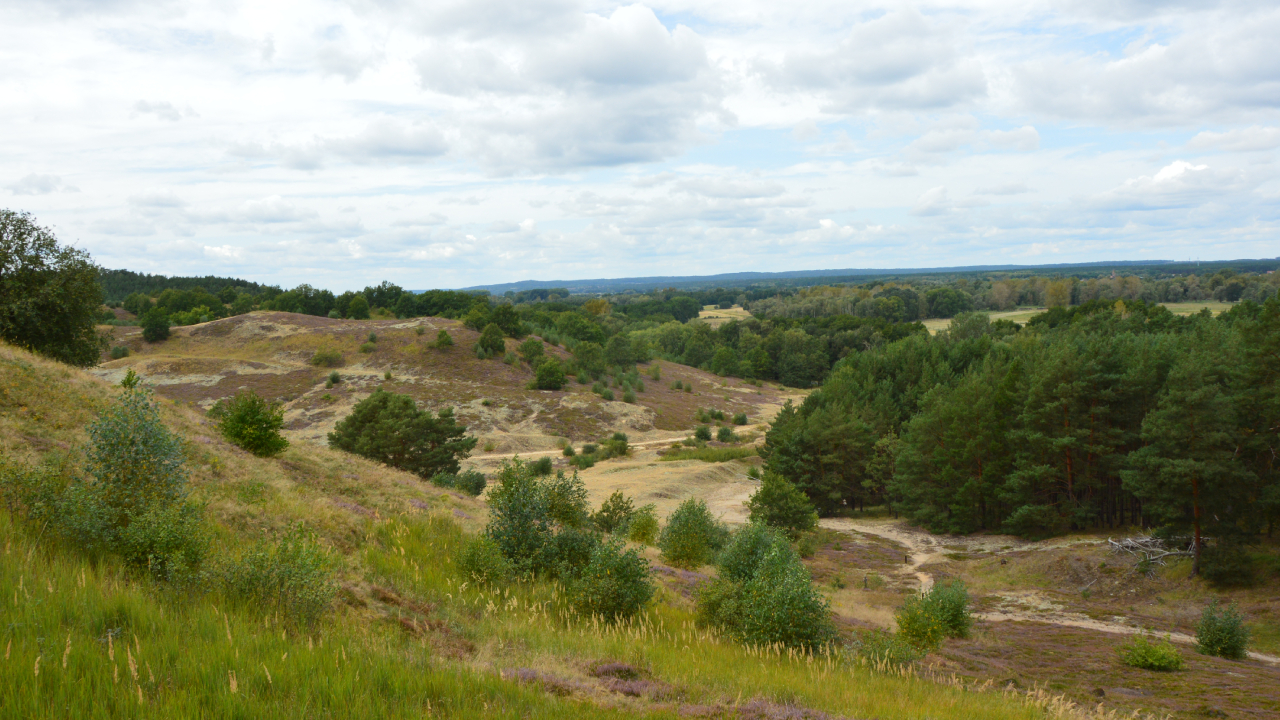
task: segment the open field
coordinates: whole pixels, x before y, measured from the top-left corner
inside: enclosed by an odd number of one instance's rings
[[[1215,315],[1219,314],[1231,308],[1233,304],[1215,301],[1205,301],[1201,302],[1175,303],[1160,303],[1176,315],[1191,315],[1207,308]],[[1020,308],[1015,310],[989,313],[992,320],[1007,319],[1022,325],[1035,315],[1046,311],[1048,308]],[[931,334],[935,334],[940,330],[949,327],[951,319],[934,318],[922,321],[925,326]]]
[[[739,305],[735,305],[727,309],[721,309],[715,305],[706,305],[700,312],[698,318],[713,328],[717,328],[722,324],[731,320],[743,320],[751,317],[750,313],[745,310]]]

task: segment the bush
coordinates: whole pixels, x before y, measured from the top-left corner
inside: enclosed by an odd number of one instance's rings
[[[664,561],[674,566],[690,569],[709,563],[726,540],[727,529],[713,518],[702,500],[690,498],[680,505],[669,517],[658,539],[658,546],[661,550]]]
[[[817,525],[817,514],[811,501],[800,489],[777,473],[766,473],[761,486],[747,501],[750,520],[761,522],[770,526],[783,529],[793,534],[810,531]]]
[[[602,503],[600,510],[592,515],[592,521],[596,528],[608,535],[626,529],[635,513],[633,502],[620,491],[616,491]]]
[[[488,484],[484,474],[472,468],[458,474],[443,472],[437,473],[430,478],[430,482],[437,486],[457,489],[474,496],[479,496]]]
[[[496,543],[487,536],[481,535],[470,538],[464,542],[458,556],[458,566],[466,578],[477,584],[497,585],[505,582],[511,577],[513,570],[511,562],[504,556]]]
[[[318,367],[337,367],[341,365],[343,358],[341,352],[335,349],[323,349],[315,353],[310,360],[311,364]]]
[[[336,371],[332,371],[329,375],[327,379],[327,383],[330,387],[334,385],[340,384],[342,381],[341,375]]]
[[[537,365],[535,377],[535,388],[541,390],[558,390],[562,389],[566,381],[564,370],[559,361],[553,358],[547,358]]]
[[[549,476],[553,471],[553,460],[549,457],[542,457],[528,464],[529,469],[535,476]]]
[[[581,528],[588,524],[590,516],[586,486],[576,474],[566,475],[561,471],[544,482],[544,489],[547,499],[547,510],[549,517],[563,527],[572,528]]]
[[[292,528],[276,545],[260,543],[235,560],[223,564],[215,574],[225,594],[252,607],[278,611],[298,626],[312,628],[327,608],[336,593],[331,571],[332,562],[328,553],[305,532],[300,524]]]
[[[659,532],[659,522],[656,515],[656,507],[652,504],[648,504],[634,511],[627,527],[627,536],[630,541],[652,546],[656,542]]]
[[[678,380],[672,384],[672,389],[677,390],[683,390],[684,386],[682,381]]]
[[[897,669],[909,667],[919,660],[921,656],[920,651],[897,635],[878,630],[873,630],[859,635],[853,646],[859,660],[863,664],[878,669]]]
[[[433,345],[436,349],[443,350],[453,346],[454,342],[452,338],[446,330],[440,329]]]
[[[623,457],[628,455],[630,451],[628,437],[623,433],[619,432],[615,432],[609,439],[602,441],[603,453],[604,458],[619,457]]]
[[[420,325],[414,328],[414,331],[417,336],[423,336],[425,333],[425,327]]]
[[[518,359],[517,355],[513,352],[508,351],[504,354],[503,359],[504,364],[513,365],[517,363]]]
[[[709,426],[703,425],[696,428],[694,435],[695,439],[703,441],[709,441],[713,438]]]
[[[659,365],[655,361],[649,369],[649,375],[653,381],[660,381],[661,377],[661,373]]]
[[[260,457],[268,457],[278,454],[288,447],[288,441],[279,434],[284,422],[282,405],[278,402],[268,402],[251,390],[242,390],[226,405],[218,429],[228,441]]]
[[[137,516],[120,532],[119,551],[126,563],[134,567],[145,569],[156,580],[179,582],[195,580],[195,572],[208,554],[209,540],[203,520],[203,507],[186,501],[167,505],[154,504]]]
[[[577,578],[588,563],[594,550],[600,543],[600,538],[595,533],[578,528],[567,527],[560,530],[544,548],[544,557],[541,562],[547,573],[568,582]]]
[[[635,393],[631,390],[626,390],[623,395],[623,401],[627,403],[634,404],[637,400]]]
[[[748,424],[748,418],[745,412],[740,412],[733,415],[732,421],[734,425],[742,426]]]
[[[341,312],[336,308],[329,310],[328,317],[331,319],[342,319]]]
[[[940,645],[944,637],[967,638],[972,623],[967,590],[962,582],[957,581],[949,584],[937,584],[927,592],[912,597],[894,613],[900,632],[906,640],[921,649],[934,649]]]
[[[594,466],[596,462],[596,458],[592,455],[586,454],[585,453],[569,459],[570,464],[575,467],[581,470],[584,470]]]
[[[786,539],[770,528],[759,522],[752,522],[735,532],[721,554],[717,562],[721,577],[736,583],[744,583],[753,578],[764,557],[775,548],[789,549]]]
[[[128,357],[130,352],[128,346],[113,346],[110,351],[110,357],[114,360]]]
[[[493,356],[505,352],[505,343],[501,329],[496,323],[490,323],[484,327],[478,343],[488,356]]]
[[[476,437],[466,437],[466,427],[455,422],[451,407],[442,409],[436,417],[429,411],[419,410],[411,397],[379,389],[354,406],[350,415],[340,421],[328,436],[330,446],[429,478],[439,472],[457,473],[460,459],[467,458],[477,443]]]
[[[574,457],[576,453],[572,445],[566,445],[562,450],[562,455],[570,458]]]
[[[478,343],[473,348],[476,358],[482,360],[488,359],[489,355],[483,347]]]
[[[350,319],[369,319],[370,315],[370,307],[368,301],[362,293],[351,299],[347,309],[347,317]]]
[[[535,360],[545,357],[545,350],[542,341],[535,338],[528,338],[518,347],[518,351],[525,362],[533,366]]]
[[[612,390],[608,389],[604,389],[600,394],[602,399],[608,401],[615,401],[615,396]]]
[[[1242,659],[1246,657],[1250,634],[1244,623],[1243,616],[1234,604],[1222,609],[1215,599],[1203,612],[1201,618],[1196,627],[1197,650],[1201,653],[1231,659]]]
[[[376,344],[371,342],[367,342],[359,345],[359,352],[368,354],[374,352],[376,349]]]
[[[168,316],[160,309],[156,308],[149,311],[142,317],[143,337],[147,342],[160,342],[167,339],[170,335],[170,326]]]
[[[367,341],[370,343],[375,343],[379,340],[375,332],[370,332],[367,337]]]
[[[687,393],[692,393],[693,389],[693,386],[692,381],[684,386],[684,392]]]
[[[593,455],[600,449],[597,445],[593,443],[585,443],[582,447],[582,453],[586,455]]]
[[[735,440],[735,436],[731,428],[727,426],[723,426],[718,429],[716,437],[717,441],[724,443],[728,443]]]
[[[653,596],[654,588],[650,579],[649,564],[636,550],[625,550],[622,541],[610,539],[598,544],[591,553],[589,561],[569,590],[571,601],[580,614],[599,616],[607,620],[614,620],[630,618],[640,612]]]
[[[1174,671],[1182,669],[1184,665],[1183,658],[1177,649],[1167,640],[1157,643],[1150,642],[1145,635],[1139,635],[1120,647],[1118,652],[1122,663],[1128,666],[1157,671]]]
[[[1200,574],[1210,583],[1218,587],[1247,587],[1255,584],[1257,571],[1253,558],[1243,546],[1237,543],[1219,541],[1215,545],[1203,547],[1200,566]]]

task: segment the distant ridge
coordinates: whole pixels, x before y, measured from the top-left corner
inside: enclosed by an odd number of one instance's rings
[[[871,279],[907,275],[954,274],[992,272],[1059,272],[1073,270],[1095,270],[1109,268],[1159,267],[1162,272],[1203,272],[1218,267],[1246,265],[1245,270],[1256,272],[1278,267],[1280,258],[1195,262],[1164,260],[1139,260],[1029,265],[984,265],[923,268],[860,269],[856,268],[775,272],[744,272],[697,276],[658,276],[569,280],[531,280],[466,287],[461,290],[484,291],[497,295],[510,291],[517,292],[537,288],[565,288],[574,293],[599,293],[652,290],[662,288],[693,289],[736,286],[777,284],[782,285],[813,284],[812,282],[796,283],[796,280],[824,280],[830,282]]]

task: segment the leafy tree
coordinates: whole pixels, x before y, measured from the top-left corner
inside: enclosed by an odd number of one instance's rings
[[[542,341],[536,338],[530,338],[522,343],[518,348],[518,352],[526,363],[533,365],[540,359],[545,357],[545,349]]]
[[[619,334],[610,338],[604,350],[605,360],[609,366],[626,368],[634,365],[635,361],[630,340],[627,336]]]
[[[350,300],[347,308],[346,317],[350,319],[360,320],[369,319],[370,315],[370,306],[368,300],[362,295],[357,295]]]
[[[600,531],[610,535],[626,528],[635,512],[632,500],[619,491],[615,491],[612,495],[603,502],[599,511],[592,515],[592,522]]]
[[[60,246],[52,230],[38,225],[33,215],[0,209],[0,337],[11,343],[72,365],[85,366],[96,364],[107,342],[97,334],[95,326],[98,310],[103,303],[103,291],[98,282],[99,270],[85,251]]]
[[[607,366],[603,347],[594,342],[580,342],[574,350],[574,355],[579,367],[594,375],[603,372]]]
[[[712,516],[703,500],[691,498],[681,504],[669,517],[658,539],[658,546],[662,551],[663,560],[676,567],[693,568],[709,563],[725,541],[728,531]]]
[[[566,336],[582,342],[590,342],[599,345],[606,341],[604,330],[596,323],[577,313],[565,313],[556,321],[557,328],[562,336]]]
[[[967,293],[952,287],[939,287],[928,291],[926,294],[929,316],[940,318],[950,318],[958,314],[972,309],[972,299]]]
[[[478,346],[489,356],[492,356],[503,353],[505,349],[505,344],[502,331],[497,324],[489,323],[484,329],[478,342]]]
[[[701,310],[701,304],[694,298],[687,296],[678,296],[671,299],[668,303],[670,314],[674,317],[677,322],[683,323],[698,316]]]
[[[244,390],[237,393],[225,409],[219,423],[219,430],[228,441],[258,456],[266,457],[278,454],[288,447],[288,441],[279,434],[284,422],[282,405],[278,402],[268,402],[251,390]]]
[[[795,486],[780,475],[768,471],[764,476],[761,487],[750,497],[747,503],[750,519],[754,522],[761,522],[769,526],[782,529],[794,534],[811,530],[817,525],[817,514],[809,498]]]
[[[630,618],[640,612],[654,595],[654,586],[650,578],[649,563],[634,549],[626,549],[622,540],[606,539],[595,547],[576,581],[571,584],[569,591],[573,604],[581,615],[599,616],[608,621]]]
[[[154,308],[146,313],[142,318],[143,338],[149,342],[159,342],[167,339],[170,335],[170,326],[168,316],[159,308]]]
[[[477,441],[475,437],[465,437],[466,427],[455,422],[451,407],[443,409],[434,417],[430,411],[419,410],[411,397],[388,392],[380,388],[356,405],[349,416],[343,419],[328,436],[329,446],[360,455],[416,474],[426,479],[440,472],[458,473],[459,461],[469,456]]]

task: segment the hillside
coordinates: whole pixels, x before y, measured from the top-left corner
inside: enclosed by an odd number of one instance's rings
[[[206,504],[218,554],[233,554],[297,521],[316,534],[338,559],[339,602],[315,631],[301,630],[276,614],[221,598],[216,591],[179,590],[133,575],[109,557],[93,560],[16,521],[10,510],[0,513],[0,591],[6,606],[5,660],[0,663],[0,705],[25,717],[90,716],[181,717],[631,717],[876,717],[1001,718],[1076,717],[1075,712],[1045,696],[976,692],[913,674],[882,674],[829,657],[807,658],[746,648],[696,629],[679,580],[690,574],[659,567],[658,579],[674,583],[637,622],[610,628],[568,613],[556,585],[522,583],[494,592],[462,579],[452,559],[467,529],[483,521],[484,509],[477,501],[424,485],[417,478],[321,447],[298,442],[277,459],[258,459],[222,442],[198,411],[181,403],[162,402],[163,421],[184,440],[193,495]],[[0,443],[6,471],[39,466],[61,474],[77,474],[84,461],[85,427],[120,391],[94,376],[0,345]]]
[[[604,400],[573,380],[561,391],[528,390],[534,372],[525,364],[507,365],[497,359],[478,360],[471,350],[480,334],[451,319],[431,318],[404,320],[338,320],[293,313],[255,312],[192,326],[174,328],[170,340],[147,344],[136,327],[101,328],[114,332],[115,343],[130,347],[130,357],[113,361],[106,357],[96,374],[114,382],[132,368],[165,397],[206,409],[244,387],[285,403],[290,437],[320,443],[352,406],[378,386],[414,397],[426,409],[453,407],[458,418],[480,441],[478,450],[490,445],[496,454],[556,450],[558,437],[577,443],[596,440],[613,431],[626,431],[634,443],[684,437],[694,424],[694,414],[699,407],[713,407],[729,413],[745,412],[752,423],[767,420],[791,393],[774,386],[757,387],[735,378],[723,378],[686,366],[658,361],[661,380],[650,379],[651,364],[640,365],[646,388],[633,404]],[[311,357],[319,350],[336,350],[343,355],[337,368],[311,366]],[[445,351],[429,347],[443,328],[456,344]],[[344,381],[326,390],[324,382],[333,369],[340,373]],[[359,351],[371,332],[378,336],[372,352]],[[567,359],[564,349],[546,345],[546,354]],[[694,386],[693,393],[671,389],[676,381]],[[508,351],[519,343],[507,338]]]

